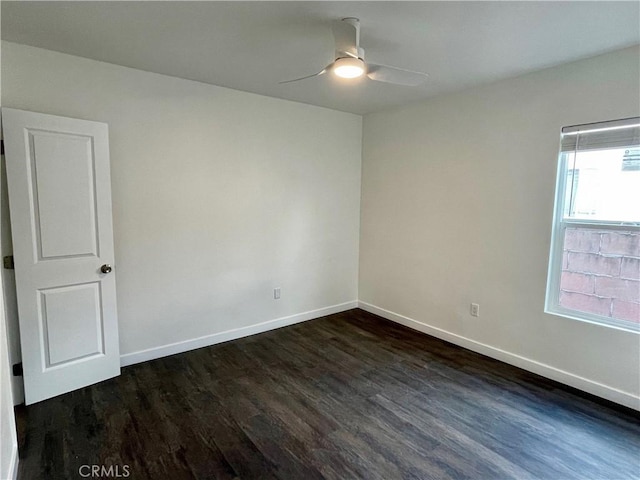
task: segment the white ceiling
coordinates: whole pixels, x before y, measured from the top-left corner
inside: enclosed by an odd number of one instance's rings
[[[198,2],[176,1],[150,2],[23,2],[2,1],[2,39],[145,70],[360,114],[411,103],[432,96],[607,52],[640,43],[640,2],[296,2]],[[427,83],[418,87],[395,86],[363,79],[347,82],[328,75],[296,83],[279,85],[279,81],[315,73],[333,60],[331,21],[352,15],[361,19],[361,41],[369,61],[430,73]]]

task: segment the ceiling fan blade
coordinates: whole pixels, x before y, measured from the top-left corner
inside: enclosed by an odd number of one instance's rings
[[[289,80],[281,81],[280,80],[279,84],[283,84],[295,82],[300,81],[319,76],[325,74],[333,65],[333,61],[331,64],[327,65],[324,69],[319,72],[306,76],[299,78]]]
[[[409,86],[416,86],[425,82],[429,74],[389,66],[367,63],[367,76],[371,79],[377,81],[394,84]]]
[[[333,23],[333,33],[335,41],[336,58],[347,56],[358,58],[359,54],[359,36],[360,32],[359,21],[357,18],[349,17]]]

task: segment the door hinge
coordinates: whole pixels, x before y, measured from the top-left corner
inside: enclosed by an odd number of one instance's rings
[[[9,255],[11,256],[7,256],[3,257],[3,266],[5,269],[9,269],[11,270],[15,269],[14,263],[14,259],[13,255]]]
[[[23,376],[23,366],[22,362],[15,364],[12,366],[13,376]]]
[[[5,140],[0,140],[0,155],[4,155],[5,154],[4,141]]]

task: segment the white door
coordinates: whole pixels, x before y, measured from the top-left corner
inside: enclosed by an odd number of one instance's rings
[[[114,261],[111,204],[108,129],[106,124],[4,108],[2,112],[15,268],[26,404],[30,404],[119,375],[120,369],[116,303],[115,276],[111,271]]]

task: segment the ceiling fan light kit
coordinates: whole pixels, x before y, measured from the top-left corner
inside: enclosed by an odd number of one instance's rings
[[[278,82],[284,84],[304,80],[323,75],[329,71],[339,77],[347,79],[358,78],[365,74],[371,80],[398,85],[411,86],[418,86],[425,81],[428,75],[424,73],[385,65],[380,65],[366,62],[363,48],[359,45],[360,35],[360,24],[358,18],[348,17],[334,23],[333,28],[335,43],[335,60],[319,72],[299,78]]]
[[[365,73],[366,67],[364,61],[359,58],[347,57],[337,58],[333,65],[332,70],[334,74],[340,77],[350,79],[360,77]]]

